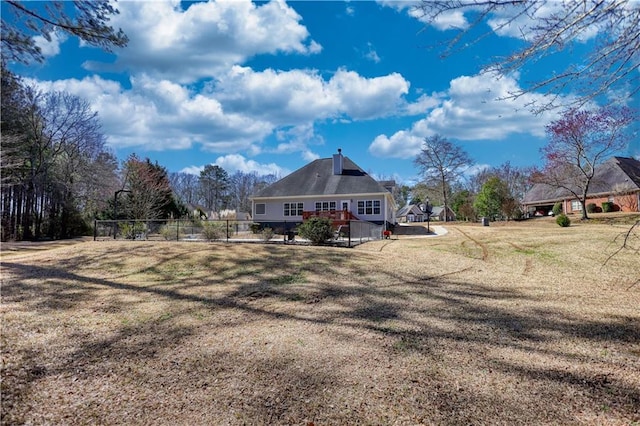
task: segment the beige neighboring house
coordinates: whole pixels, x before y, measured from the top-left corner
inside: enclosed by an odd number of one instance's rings
[[[405,206],[398,210],[396,214],[396,218],[399,223],[404,223],[421,222],[426,221],[427,217],[425,213],[418,205],[414,204],[410,204]]]
[[[603,203],[609,202],[613,204],[613,211],[640,212],[640,161],[634,158],[620,157],[612,157],[598,167],[589,189],[586,202],[587,205],[593,203],[600,209]],[[544,184],[535,184],[525,195],[523,203],[523,210],[527,216],[536,216],[547,215],[552,209],[555,203],[562,203],[563,212],[568,214],[582,212],[582,206],[579,199],[568,190]]]
[[[446,221],[450,222],[456,220],[456,215],[454,211],[449,207],[445,210],[444,206],[435,206],[432,208],[432,212],[430,216],[430,220],[445,221],[445,211],[447,212]]]

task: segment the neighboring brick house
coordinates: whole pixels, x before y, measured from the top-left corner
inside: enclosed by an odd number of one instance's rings
[[[640,161],[633,158],[621,157],[612,157],[597,168],[589,190],[587,196],[586,204],[594,204],[600,208],[602,203],[609,202],[613,203],[614,211],[635,212],[640,212]],[[543,184],[535,184],[525,195],[523,203],[523,209],[527,215],[546,215],[553,207],[555,203],[561,202],[565,213],[574,213],[581,212],[582,207],[580,201],[566,189]]]
[[[387,226],[396,223],[396,208],[392,193],[394,181],[377,182],[339,150],[332,158],[318,159],[297,170],[252,196],[252,217],[254,222],[261,223],[275,229],[284,226],[289,229],[291,224],[303,222],[303,218],[315,215],[325,215],[337,220],[361,220]]]

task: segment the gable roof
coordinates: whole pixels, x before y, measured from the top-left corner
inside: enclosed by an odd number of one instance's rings
[[[407,214],[422,215],[426,214],[417,206],[418,205],[413,204],[410,204],[403,207],[397,211],[396,216],[397,217],[403,217],[409,215]]]
[[[589,189],[588,195],[603,194],[611,193],[615,190],[624,190],[635,191],[640,190],[640,161],[632,158],[622,157],[612,157],[600,165],[597,169]],[[524,204],[531,204],[545,202],[552,202],[575,197],[567,189],[559,188],[546,184],[537,183],[525,195],[524,200]]]
[[[431,217],[438,217],[443,213],[445,209],[444,205],[440,206],[436,206],[432,207],[432,212],[430,216]],[[447,211],[449,212],[449,217],[456,217],[455,212],[449,207],[447,207]]]
[[[343,159],[342,174],[333,175],[333,158],[318,159],[306,165],[257,193],[251,198],[304,196],[370,194],[389,193],[387,189],[365,172],[345,155]]]

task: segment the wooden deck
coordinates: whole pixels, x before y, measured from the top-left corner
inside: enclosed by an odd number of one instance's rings
[[[305,221],[313,217],[322,217],[330,219],[334,228],[338,228],[340,225],[344,226],[348,225],[350,220],[360,220],[349,211],[345,210],[329,210],[327,211],[303,211],[302,217],[304,222]]]

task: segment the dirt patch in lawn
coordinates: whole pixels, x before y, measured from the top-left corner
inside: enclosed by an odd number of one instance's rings
[[[640,278],[639,253],[625,249],[604,264],[618,246],[616,240],[628,227],[597,224],[563,228],[535,222],[487,227],[457,224],[439,238],[380,240],[353,249],[279,245],[155,242],[91,242],[2,256],[2,424],[380,424],[633,424],[640,421],[640,288],[631,285]]]

